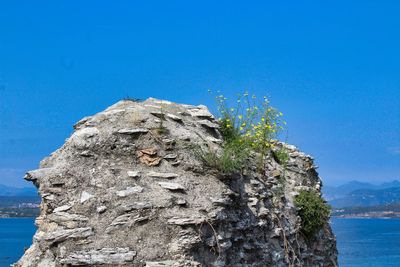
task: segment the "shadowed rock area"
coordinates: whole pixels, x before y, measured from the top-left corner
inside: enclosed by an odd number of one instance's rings
[[[75,131],[62,147],[41,162],[40,169],[28,172],[25,178],[37,186],[42,198],[41,213],[36,222],[38,230],[34,237],[33,244],[15,266],[176,266],[337,266],[336,242],[328,222],[312,240],[306,240],[300,231],[301,220],[292,200],[300,190],[309,189],[320,191],[321,183],[311,157],[299,152],[295,147],[280,143],[276,146],[285,146],[290,156],[286,166],[281,166],[271,155],[265,163],[265,173],[260,173],[252,164],[256,161],[249,158],[249,168],[241,175],[223,176],[215,170],[206,167],[194,152],[194,146],[207,147],[218,151],[222,142],[217,122],[205,106],[184,105],[152,99],[143,102],[121,101],[96,115],[84,118],[74,126]]]

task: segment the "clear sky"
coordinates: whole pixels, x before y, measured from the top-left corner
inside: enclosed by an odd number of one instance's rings
[[[247,90],[258,95],[269,95],[273,104],[285,114],[289,132],[288,141],[315,157],[321,176],[326,184],[337,184],[353,179],[375,182],[400,179],[400,1],[355,1],[139,1],[59,1],[0,1],[0,184],[27,186],[22,178],[26,170],[37,168],[41,159],[59,147],[72,132],[72,125],[82,117],[98,112],[124,97],[146,98],[150,96],[184,103],[215,105],[206,90],[222,90],[228,97]]]

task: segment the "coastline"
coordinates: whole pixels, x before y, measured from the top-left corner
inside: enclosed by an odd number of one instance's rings
[[[351,212],[342,210],[341,212],[337,211],[333,213],[331,217],[338,218],[361,218],[370,219],[374,218],[391,219],[400,218],[400,212],[390,211],[380,211],[362,212],[356,213],[358,212]]]
[[[333,216],[330,218],[337,219],[400,219],[400,217],[385,217],[383,216],[379,217],[375,217],[359,216],[353,215],[355,216]]]

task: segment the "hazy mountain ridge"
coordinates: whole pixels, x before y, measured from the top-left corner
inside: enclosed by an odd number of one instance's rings
[[[355,181],[350,182],[336,187],[329,186],[325,186],[323,190],[324,196],[334,208],[355,207],[363,207],[382,206],[396,203],[400,203],[400,181],[395,180],[391,182],[387,182],[377,185]]]

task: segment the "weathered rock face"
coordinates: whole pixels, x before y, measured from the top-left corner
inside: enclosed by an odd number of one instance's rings
[[[222,140],[215,120],[205,106],[182,105],[148,98],[145,102],[122,101],[93,116],[84,118],[75,125],[75,131],[62,147],[41,162],[40,169],[28,172],[26,179],[34,182],[42,196],[41,214],[36,221],[38,228],[33,244],[15,266],[217,266],[337,266],[336,242],[328,222],[313,241],[306,241],[300,232],[301,221],[293,204],[293,198],[300,189],[313,189],[319,191],[321,184],[311,157],[300,152],[294,147],[285,145],[291,156],[285,169],[271,157],[266,163],[264,175],[256,172],[249,160],[249,169],[245,174],[223,177],[214,170],[205,167],[193,152],[193,144],[218,149]]]

